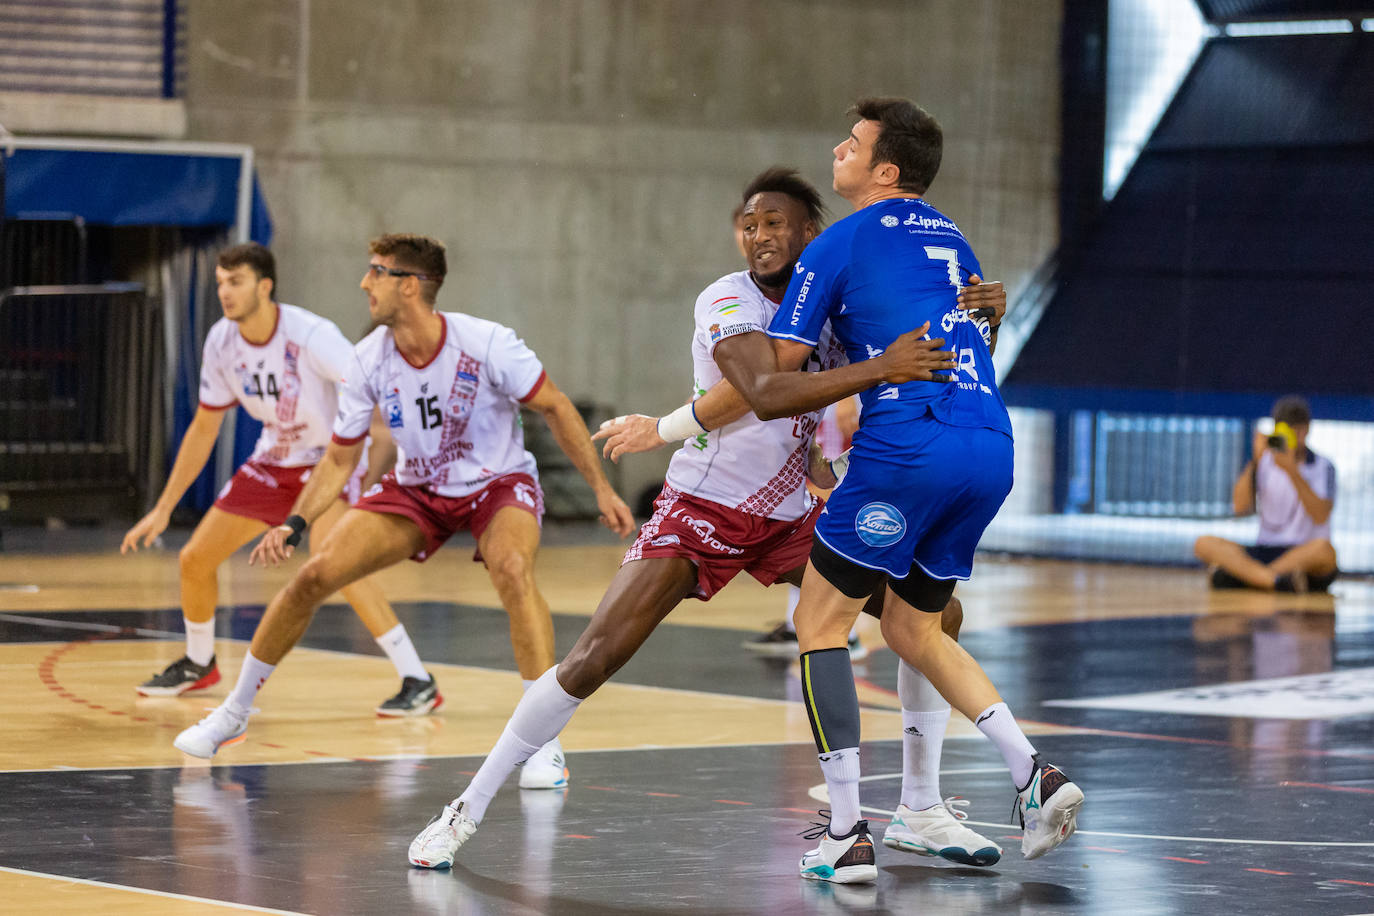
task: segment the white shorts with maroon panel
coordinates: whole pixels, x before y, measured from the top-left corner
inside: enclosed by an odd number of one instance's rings
[[[227,513],[258,520],[270,526],[281,525],[286,519],[314,469],[314,466],[280,467],[248,461],[226,483],[216,498],[214,506]],[[359,498],[366,466],[364,457],[340,494],[340,498],[353,505]]]
[[[447,497],[435,494],[420,486],[405,486],[398,483],[394,474],[388,473],[381,482],[369,489],[354,506],[359,509],[404,517],[416,524],[425,538],[425,546],[410,558],[417,562],[424,562],[456,532],[467,529],[479,540],[498,510],[507,506],[513,506],[528,512],[541,522],[544,509],[542,491],[536,479],[525,473],[512,473],[493,479],[478,491],[459,497]],[[474,552],[474,561],[483,560],[479,550]]]
[[[786,573],[806,565],[812,543],[813,531],[823,506],[817,500],[801,518],[786,522],[750,514],[682,492],[666,484],[655,502],[655,514],[641,528],[640,534],[623,559],[622,564],[641,559],[680,557],[690,560],[698,567],[698,584],[692,596],[707,601],[741,571],[746,571],[764,585],[771,585]]]

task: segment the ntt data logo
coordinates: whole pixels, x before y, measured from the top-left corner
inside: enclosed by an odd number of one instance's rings
[[[898,542],[906,533],[906,523],[902,514],[895,506],[882,502],[872,502],[862,507],[856,515],[855,530],[860,539],[869,547],[886,547]]]

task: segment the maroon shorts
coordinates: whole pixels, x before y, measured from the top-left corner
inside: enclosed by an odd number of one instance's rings
[[[817,500],[806,514],[795,521],[780,521],[750,515],[726,506],[685,494],[666,484],[655,502],[655,514],[642,527],[637,539],[626,554],[621,565],[639,559],[679,557],[692,561],[698,569],[698,584],[692,596],[707,601],[740,571],[746,571],[764,585],[771,585],[785,573],[806,565],[812,544],[813,531],[823,505]]]
[[[460,497],[446,497],[434,494],[418,486],[402,486],[390,472],[354,505],[358,509],[401,516],[415,522],[425,538],[425,546],[410,558],[418,562],[426,561],[455,532],[466,529],[479,539],[498,510],[509,505],[527,511],[540,521],[544,510],[542,492],[537,481],[526,473],[513,473],[494,479],[479,491]],[[474,553],[474,561],[482,560],[480,550]]]
[[[214,506],[227,513],[261,521],[270,526],[276,526],[284,523],[313,470],[313,466],[286,468],[250,462],[245,463],[226,483],[216,498]],[[359,497],[365,464],[361,463],[339,496],[351,504]]]

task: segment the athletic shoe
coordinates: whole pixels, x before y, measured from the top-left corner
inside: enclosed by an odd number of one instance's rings
[[[185,656],[170,664],[161,672],[136,687],[138,694],[145,696],[177,696],[187,692],[205,689],[219,682],[221,678],[214,656],[206,665],[198,665]]]
[[[566,765],[565,756],[558,739],[554,738],[543,746],[522,765],[518,785],[523,789],[555,789],[568,786],[570,773]]]
[[[1013,812],[1023,828],[1022,849],[1024,857],[1028,859],[1038,858],[1062,844],[1076,830],[1076,816],[1084,800],[1084,793],[1056,767],[1042,762],[1039,753],[1033,757],[1034,770],[1027,786],[1018,793]]]
[[[874,882],[877,876],[874,850],[866,820],[860,820],[851,831],[842,837],[832,837],[827,823],[815,823],[812,828],[800,834],[806,839],[820,839],[818,847],[808,852],[801,858],[799,866],[801,877],[843,884]]]
[[[476,832],[478,824],[464,812],[465,803],[455,800],[444,808],[440,816],[431,821],[414,839],[409,846],[408,859],[411,865],[426,868],[447,868],[452,866],[457,850]]]
[[[423,716],[443,706],[444,699],[437,689],[437,682],[432,675],[426,680],[408,676],[403,679],[400,691],[376,708],[377,716],[390,717]]]
[[[784,621],[768,632],[745,641],[741,644],[744,648],[762,655],[777,657],[796,657],[799,653],[798,638],[794,630],[789,629]]]
[[[917,811],[900,804],[883,836],[883,846],[924,856],[937,856],[961,864],[977,866],[990,866],[999,862],[1002,850],[997,844],[962,825],[959,821],[967,818],[967,814],[958,808],[970,803],[961,797],[951,797],[932,807]]]
[[[783,622],[766,633],[743,642],[742,647],[759,654],[774,657],[796,657],[799,653],[798,635]],[[847,643],[852,661],[857,661],[867,657],[870,651],[860,643],[857,637],[851,636]]]
[[[235,712],[226,703],[214,708],[210,713],[196,724],[182,731],[173,742],[176,748],[195,757],[211,759],[220,747],[239,743],[244,739],[248,719],[252,711],[241,713]]]

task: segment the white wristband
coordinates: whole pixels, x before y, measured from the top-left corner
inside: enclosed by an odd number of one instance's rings
[[[660,437],[666,442],[680,441],[698,436],[707,432],[706,428],[700,424],[696,417],[693,404],[689,403],[678,408],[669,414],[657,419],[657,430]]]

